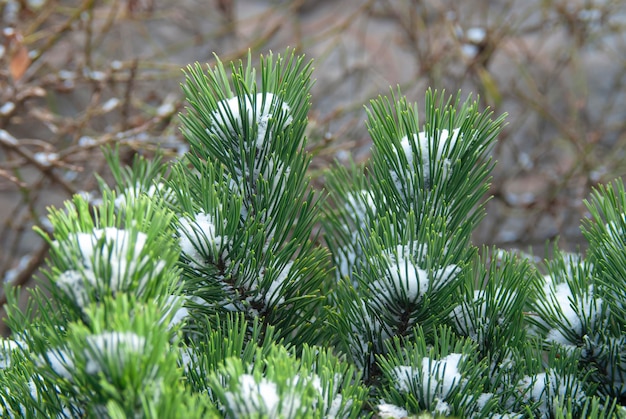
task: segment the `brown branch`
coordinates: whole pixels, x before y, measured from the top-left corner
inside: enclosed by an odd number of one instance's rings
[[[0,135],[0,145],[8,150],[16,153],[22,157],[35,167],[41,172],[64,189],[72,196],[77,190],[62,177],[57,174],[54,170],[55,166],[55,161],[51,161],[48,163],[44,163],[35,157],[35,156],[31,151],[20,145],[18,141],[8,133],[9,136],[5,135]],[[59,160],[58,155],[55,160]],[[7,133],[3,129],[2,132]]]
[[[39,248],[32,254],[28,263],[17,275],[15,279],[10,282],[11,286],[21,286],[27,283],[29,279],[31,279],[36,270],[40,267],[43,262],[49,248],[49,242],[43,241]],[[0,297],[0,306],[4,306],[7,302],[6,291]]]

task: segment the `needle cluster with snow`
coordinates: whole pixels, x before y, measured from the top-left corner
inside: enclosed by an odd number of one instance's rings
[[[389,249],[383,252],[384,259],[387,263],[387,268],[382,279],[373,282],[370,286],[377,304],[382,307],[390,302],[406,303],[413,304],[419,301],[427,292],[439,290],[452,281],[460,272],[460,268],[454,264],[437,269],[427,270],[420,267],[417,261],[424,258],[414,252],[426,254],[426,245],[420,246],[415,245],[399,245],[394,249]]]
[[[144,251],[148,237],[145,233],[111,227],[102,229],[94,229],[89,233],[74,233],[70,235],[64,241],[54,241],[52,245],[56,252],[60,254],[66,253],[70,257],[78,253],[78,259],[70,259],[71,263],[75,260],[80,260],[80,265],[61,273],[56,280],[56,285],[71,297],[79,307],[84,307],[90,300],[90,295],[94,293],[126,291],[131,288],[141,294],[151,278],[160,275],[165,268],[165,261],[157,261]]]
[[[252,126],[256,125],[256,139],[255,144],[258,149],[262,149],[267,141],[271,141],[271,137],[267,137],[267,132],[270,121],[275,120],[283,122],[278,129],[283,130],[291,124],[293,119],[290,113],[290,109],[289,105],[281,100],[272,93],[258,93],[254,96],[234,97],[219,101],[217,108],[212,114],[214,124],[206,129],[208,133],[219,135],[225,127],[228,136],[236,136],[244,131],[244,126]]]
[[[210,263],[214,262],[214,259],[227,243],[229,239],[225,236],[219,236],[214,216],[203,212],[198,212],[193,218],[189,217],[180,217],[178,230],[179,240],[182,252],[189,261],[191,267],[198,269],[206,266]]]
[[[456,128],[450,133],[446,128],[436,132],[435,136],[431,137],[425,132],[420,132],[400,139],[400,148],[398,151],[403,153],[406,159],[408,166],[405,171],[399,173],[392,171],[391,175],[398,190],[402,190],[403,186],[411,177],[415,167],[420,167],[418,173],[422,174],[425,186],[430,188],[434,179],[439,178],[444,182],[451,173],[451,167],[452,163],[450,159],[452,152],[461,138],[460,129]],[[436,173],[437,169],[441,167],[441,173]]]

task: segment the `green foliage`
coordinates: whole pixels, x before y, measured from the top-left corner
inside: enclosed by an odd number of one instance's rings
[[[185,227],[178,229],[182,241],[187,236],[194,249],[183,246],[183,256],[191,262],[184,273],[190,294],[207,304],[200,304],[198,312],[211,316],[214,312],[239,311],[247,313],[250,320],[260,315],[264,323],[275,326],[277,337],[290,337],[294,344],[316,343],[318,326],[314,322],[322,303],[320,296],[321,285],[326,279],[326,251],[314,245],[313,227],[318,223],[319,202],[308,187],[307,170],[311,158],[303,151],[305,143],[304,132],[308,110],[311,66],[288,52],[285,57],[271,55],[261,60],[260,85],[249,56],[247,64],[232,65],[230,78],[222,62],[206,72],[198,65],[187,68],[187,79],[183,88],[190,104],[187,114],[182,116],[183,131],[191,147],[188,157],[176,165],[169,180],[177,201],[175,210]],[[206,214],[205,219],[213,225],[213,237],[200,237],[192,217],[199,213]],[[203,263],[189,260],[197,252]]]
[[[626,199],[623,181],[618,179],[612,185],[602,186],[595,190],[590,201],[586,203],[592,218],[583,221],[583,233],[590,244],[589,262],[593,264],[594,288],[589,287],[587,294],[593,295],[598,302],[596,311],[601,311],[602,318],[594,322],[597,327],[585,340],[585,359],[595,371],[594,377],[600,384],[601,394],[617,398],[622,404],[626,397],[626,338],[624,334],[626,327],[626,307],[624,303],[626,296],[623,270],[626,266],[626,256],[624,249],[626,242]]]
[[[479,201],[486,191],[491,163],[486,155],[502,124],[502,117],[492,122],[489,111],[480,112],[476,102],[447,99],[443,94],[429,91],[426,95],[426,115],[424,125],[420,127],[417,106],[408,104],[404,98],[380,98],[372,102],[368,115],[368,125],[374,144],[372,160],[363,177],[361,168],[338,169],[330,176],[329,187],[332,203],[326,208],[325,233],[340,279],[339,296],[333,304],[338,306],[330,311],[330,318],[340,347],[370,375],[375,367],[375,354],[384,352],[384,340],[392,336],[411,336],[413,326],[420,325],[429,336],[437,325],[447,322],[449,314],[454,307],[454,296],[461,283],[464,270],[475,251],[469,244],[471,232],[483,214]]]
[[[381,385],[381,396],[386,400],[396,405],[406,407],[409,412],[418,412],[425,411],[446,416],[453,415],[469,416],[483,411],[490,412],[496,405],[493,395],[485,392],[489,385],[488,366],[484,360],[479,360],[478,353],[468,340],[457,340],[449,328],[442,327],[436,330],[432,339],[432,346],[427,344],[427,339],[420,328],[415,329],[415,336],[411,339],[393,338],[393,344],[387,344],[387,355],[378,359],[387,385]]]
[[[215,397],[226,418],[237,418],[242,417],[257,418],[296,417],[319,418],[335,417],[350,418],[363,417],[361,410],[366,390],[358,384],[359,377],[354,366],[345,363],[324,349],[304,347],[300,358],[296,358],[293,353],[280,346],[273,346],[267,354],[257,353],[255,358],[263,360],[254,363],[252,368],[248,368],[240,358],[230,357],[215,371],[209,377]],[[355,403],[358,399],[362,403]]]
[[[527,418],[624,417],[626,362],[626,292],[622,282],[626,271],[626,196],[622,181],[598,189],[587,204],[592,217],[582,224],[591,249],[586,257],[554,251],[555,257],[540,264],[523,254],[472,246],[471,234],[484,215],[483,203],[493,163],[488,155],[504,121],[475,102],[428,90],[421,122],[416,108],[397,92],[370,102],[367,124],[375,146],[369,163],[329,169],[324,193],[311,189],[308,171],[311,157],[304,149],[312,65],[288,50],[284,55],[262,57],[258,76],[251,60],[204,69],[199,65],[187,67],[183,88],[189,103],[181,125],[191,149],[176,162],[139,158],[125,168],[113,150],[105,151],[116,183],[109,188],[100,178],[102,201],[94,206],[78,195],[62,209],[49,209],[53,235],[40,231],[51,247],[48,267],[24,308],[19,307],[17,289],[8,291],[7,322],[14,334],[0,343],[0,406],[3,417],[59,417],[392,418],[410,417]]]
[[[490,250],[484,249],[481,256],[477,256],[471,265],[472,269],[466,270],[460,290],[459,303],[450,315],[454,329],[461,336],[467,337],[477,345],[481,354],[496,365],[511,355],[506,352],[508,347],[517,347],[527,339],[526,329],[518,326],[526,322],[525,312],[529,310],[528,303],[537,287],[538,278],[529,261],[516,255],[495,249]]]

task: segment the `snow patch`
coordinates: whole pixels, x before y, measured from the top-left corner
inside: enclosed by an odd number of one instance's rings
[[[379,418],[392,419],[401,419],[405,418],[409,416],[409,414],[407,410],[401,407],[391,404],[382,402],[377,405],[378,413]]]
[[[83,308],[89,301],[89,288],[94,288],[99,291],[109,290],[114,293],[127,290],[133,285],[139,294],[143,292],[150,278],[159,276],[165,268],[165,261],[160,261],[153,263],[151,255],[143,254],[148,237],[145,233],[108,227],[103,229],[94,229],[89,233],[79,233],[71,234],[63,241],[54,241],[52,245],[58,254],[74,253],[73,245],[78,248],[81,266],[61,273],[56,281],[57,286],[72,298],[79,307]],[[153,266],[148,273],[137,278],[136,272],[145,271],[146,266],[152,262]],[[76,263],[71,258],[69,263]]]
[[[214,252],[218,252],[227,242],[227,237],[218,235],[214,219],[212,215],[201,212],[195,215],[194,218],[182,217],[179,220],[179,226],[178,230],[180,247],[183,253],[190,261],[191,266],[197,269],[203,267],[207,266],[209,256],[214,255]]]
[[[217,110],[212,113],[212,119],[215,123],[211,127],[207,128],[207,132],[219,135],[222,129],[215,126],[216,124],[225,128],[225,132],[233,136],[243,132],[243,126],[244,122],[250,124],[256,123],[257,127],[257,135],[255,143],[256,147],[260,149],[264,147],[266,139],[271,139],[266,135],[270,119],[282,120],[282,126],[277,130],[283,130],[291,124],[293,119],[290,113],[291,109],[286,103],[280,100],[272,93],[259,93],[251,99],[248,95],[241,99],[238,97],[234,97],[218,102]],[[274,115],[275,111],[282,115],[279,117]]]
[[[447,179],[451,172],[451,163],[449,156],[461,137],[459,128],[455,128],[451,133],[446,129],[441,129],[438,133],[438,142],[434,137],[430,137],[424,132],[420,132],[411,136],[405,136],[400,139],[400,150],[405,156],[408,163],[408,172],[404,173],[398,173],[394,171],[391,174],[398,190],[402,190],[402,185],[406,183],[407,175],[412,172],[418,159],[421,166],[425,185],[430,186],[436,170],[442,170],[441,175],[443,182]],[[414,153],[414,147],[418,152],[416,157]],[[435,166],[430,167],[434,162]]]
[[[86,343],[88,348],[85,353],[86,357],[86,364],[85,371],[89,374],[96,374],[107,369],[107,364],[114,360],[122,365],[122,369],[131,356],[141,355],[145,352],[146,339],[143,337],[131,332],[122,332],[112,331],[86,337]]]

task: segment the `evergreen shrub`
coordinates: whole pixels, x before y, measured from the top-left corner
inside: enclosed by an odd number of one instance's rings
[[[373,142],[372,158],[365,164],[338,165],[325,173],[325,191],[313,189],[308,172],[311,156],[305,149],[312,65],[288,49],[285,54],[262,56],[258,74],[251,62],[187,67],[183,88],[189,104],[180,121],[191,150],[176,162],[138,157],[131,167],[122,166],[114,149],[106,152],[116,183],[111,187],[100,180],[102,201],[94,206],[79,196],[49,214],[53,235],[40,231],[50,245],[49,264],[25,307],[18,307],[18,290],[8,290],[7,320],[13,334],[0,344],[0,409],[2,417],[307,418],[401,418],[408,417],[527,418],[623,417],[626,398],[626,196],[621,179],[597,189],[586,204],[591,215],[581,225],[590,248],[585,256],[560,252],[542,263],[523,253],[473,246],[470,236],[484,216],[484,200],[494,163],[489,154],[505,121],[473,100],[427,91],[423,115],[396,90],[369,103],[367,123]]]

